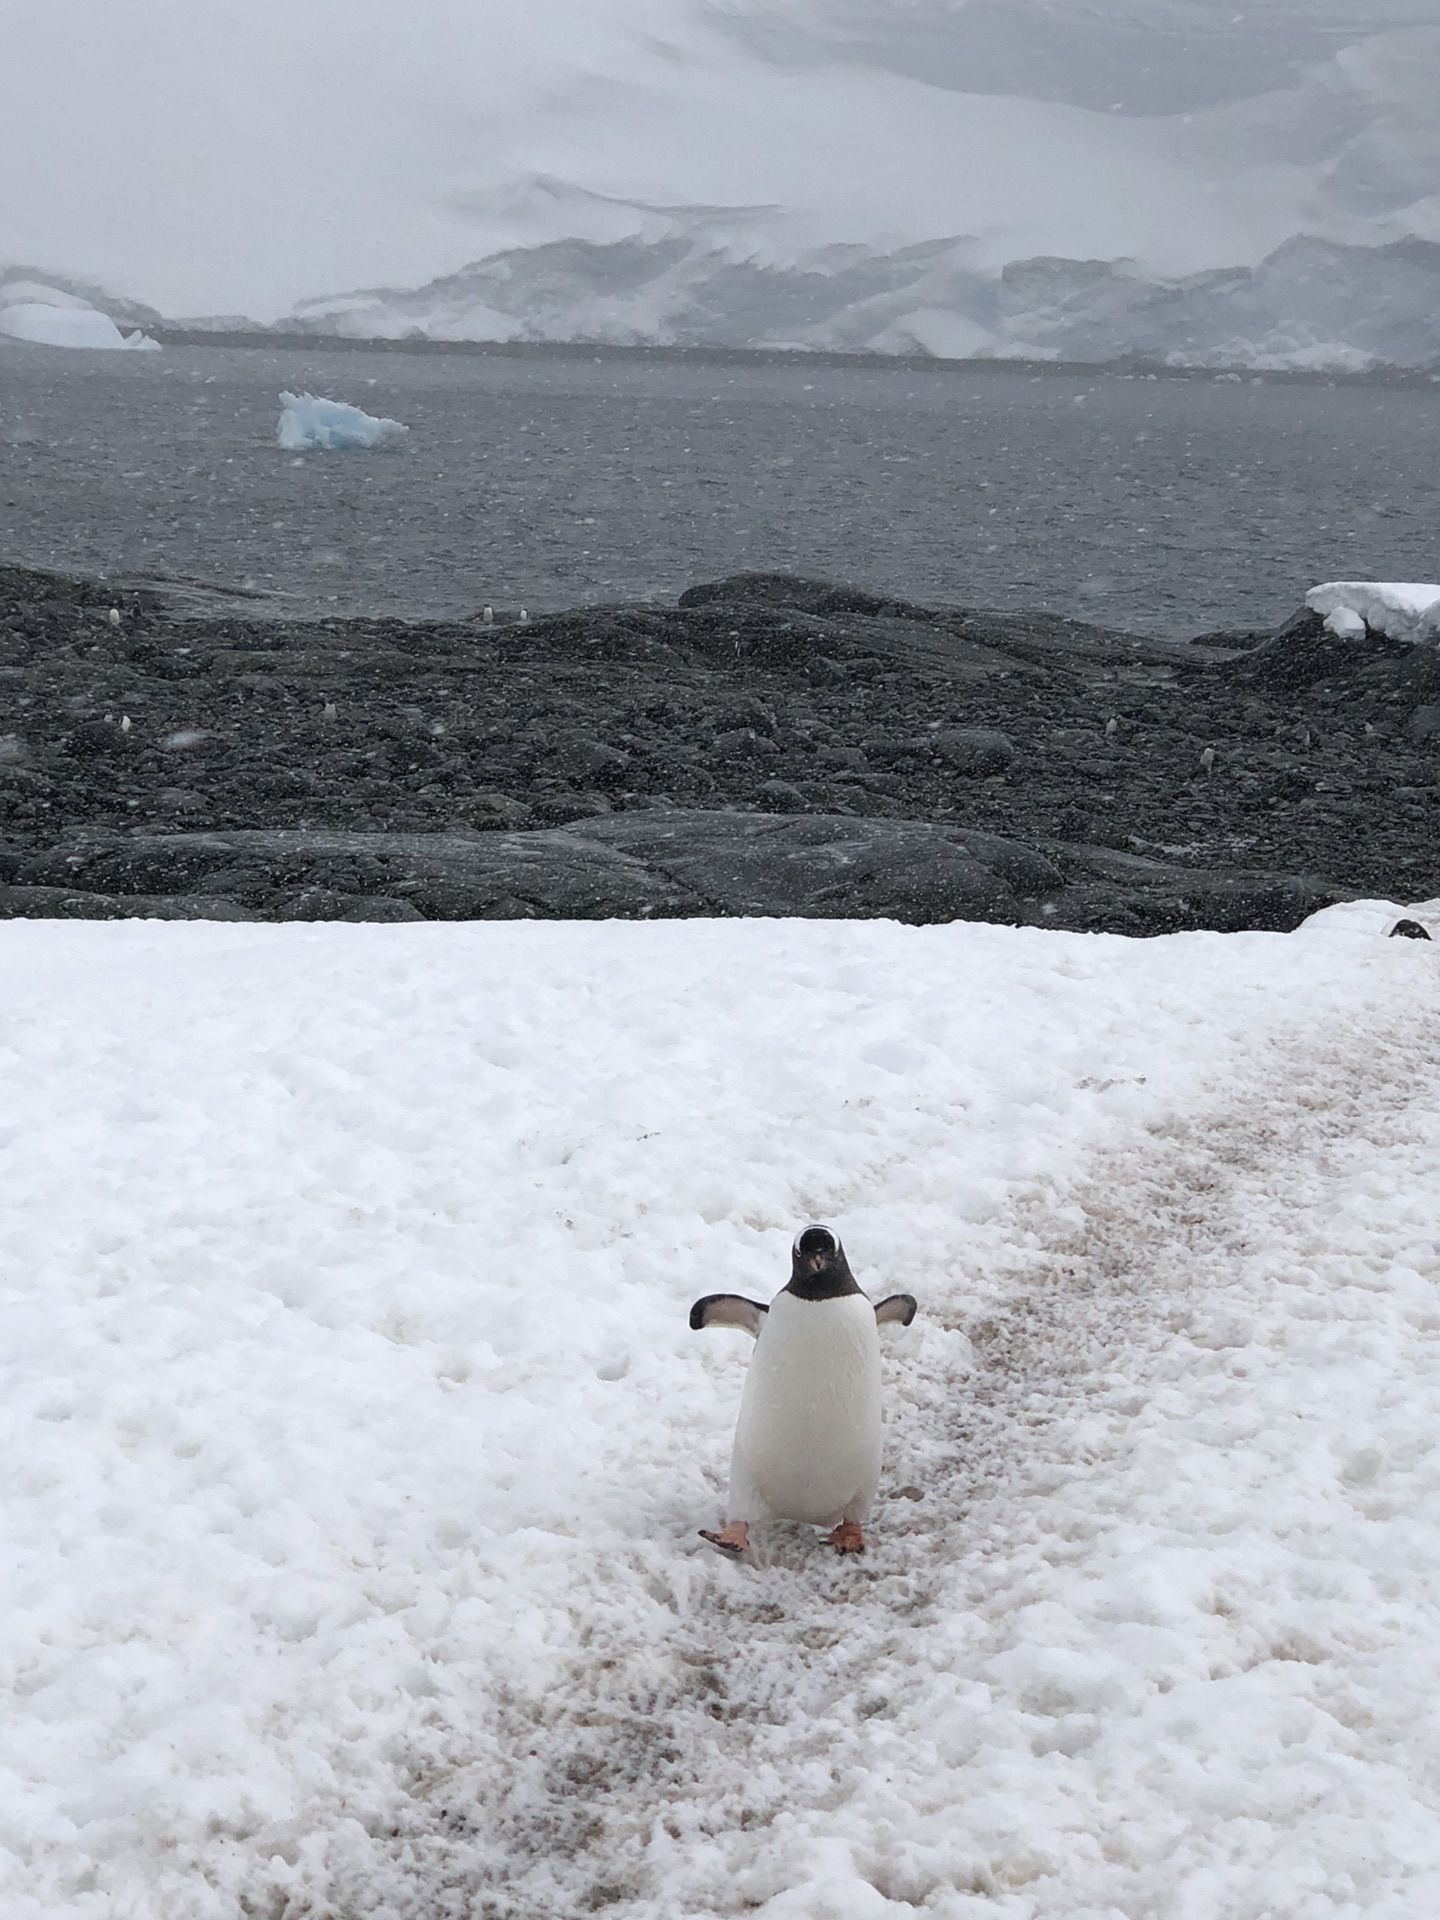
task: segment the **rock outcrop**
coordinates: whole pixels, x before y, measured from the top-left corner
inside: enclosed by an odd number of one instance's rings
[[[1185,646],[1049,616],[921,606],[832,582],[754,573],[691,588],[677,604],[588,607],[524,622],[253,621],[242,604],[209,606],[8,569],[0,580],[0,915],[154,913],[177,917],[373,919],[778,913],[980,919],[1127,932],[1289,926],[1324,901],[1362,892],[1416,898],[1440,892],[1440,650],[1374,639],[1341,641],[1307,612],[1272,635],[1217,633]]]

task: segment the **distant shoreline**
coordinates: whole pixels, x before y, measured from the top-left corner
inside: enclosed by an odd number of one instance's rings
[[[1227,384],[1248,383],[1401,388],[1428,388],[1440,383],[1440,373],[1417,368],[1382,367],[1361,371],[1178,366],[1134,358],[1097,362],[990,357],[951,358],[860,351],[540,341],[435,340],[427,337],[359,338],[317,332],[186,328],[150,324],[144,330],[162,346],[347,352],[671,364],[902,371],[918,374],[953,374],[959,372],[1016,373],[1032,376],[1184,380]]]

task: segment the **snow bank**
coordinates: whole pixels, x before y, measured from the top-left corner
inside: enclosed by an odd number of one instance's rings
[[[1325,616],[1327,629],[1345,638],[1363,638],[1367,629],[1400,641],[1434,642],[1440,633],[1440,584],[1417,583],[1330,582],[1313,587],[1306,595],[1306,606]]]
[[[228,1920],[281,1909],[409,1919],[493,1903],[525,1912],[866,1917],[1300,1911],[1285,1886],[1351,1888],[1355,1911],[1431,1911],[1440,1867],[1429,1785],[1440,1773],[1433,1696],[1440,1631],[1436,1113],[1411,1114],[1386,1023],[1431,1057],[1414,1024],[1433,999],[1434,949],[1382,937],[1397,910],[1371,901],[1336,910],[1294,936],[1197,934],[1140,942],[983,926],[781,923],[222,927],[11,922],[0,928],[1,1170],[7,1217],[0,1378],[0,1906],[17,1920]],[[718,1515],[746,1343],[687,1332],[689,1300],[722,1285],[767,1297],[783,1279],[797,1221],[836,1223],[865,1286],[918,1294],[921,1320],[887,1343],[891,1423],[884,1500],[867,1563],[843,1568],[796,1542],[768,1571],[718,1563],[693,1538]],[[1387,1135],[1367,1133],[1347,1174],[1293,1189],[1267,1170],[1289,1088],[1305,1127],[1333,1127],[1379,1064]],[[1066,1346],[1090,1309],[1084,1235],[1100,1232],[1124,1291],[1118,1345]],[[1195,1297],[1146,1294],[1194,1267],[1216,1186],[1243,1180],[1235,1247],[1212,1255]],[[1053,1378],[1024,1355],[1045,1325],[1058,1343]],[[1014,1400],[1013,1432],[997,1440],[983,1407]]]
[[[395,420],[372,416],[356,406],[308,394],[281,393],[282,411],[277,430],[278,446],[287,451],[366,449],[384,445],[408,433],[408,428]]]
[[[138,330],[124,336],[107,314],[97,310],[76,305],[61,306],[39,301],[15,301],[0,307],[0,332],[14,339],[56,347],[110,350],[127,349],[160,351],[158,343]]]

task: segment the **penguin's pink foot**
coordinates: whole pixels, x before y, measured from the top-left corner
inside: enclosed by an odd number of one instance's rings
[[[856,1553],[863,1553],[867,1548],[862,1528],[859,1524],[851,1522],[841,1522],[825,1538],[825,1544],[832,1546],[841,1555]]]
[[[719,1532],[703,1529],[699,1530],[701,1537],[732,1558],[739,1558],[749,1549],[748,1524],[742,1521],[731,1521]]]

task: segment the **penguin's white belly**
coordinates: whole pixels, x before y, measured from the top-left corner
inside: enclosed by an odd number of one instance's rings
[[[881,1450],[881,1394],[880,1349],[873,1305],[862,1294],[809,1302],[787,1292],[775,1298],[761,1328],[745,1383],[732,1460],[730,1518],[763,1518],[740,1509],[757,1504],[771,1517],[831,1526],[846,1518],[863,1522],[878,1485]]]

